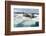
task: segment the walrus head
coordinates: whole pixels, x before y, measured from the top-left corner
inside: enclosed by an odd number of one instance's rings
[[[32,18],[32,14],[23,14],[24,17],[27,17]]]

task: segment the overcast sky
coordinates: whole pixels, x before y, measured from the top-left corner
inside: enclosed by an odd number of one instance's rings
[[[39,11],[39,9],[35,9],[27,8],[14,8],[14,12],[20,12],[31,13],[38,13]]]

